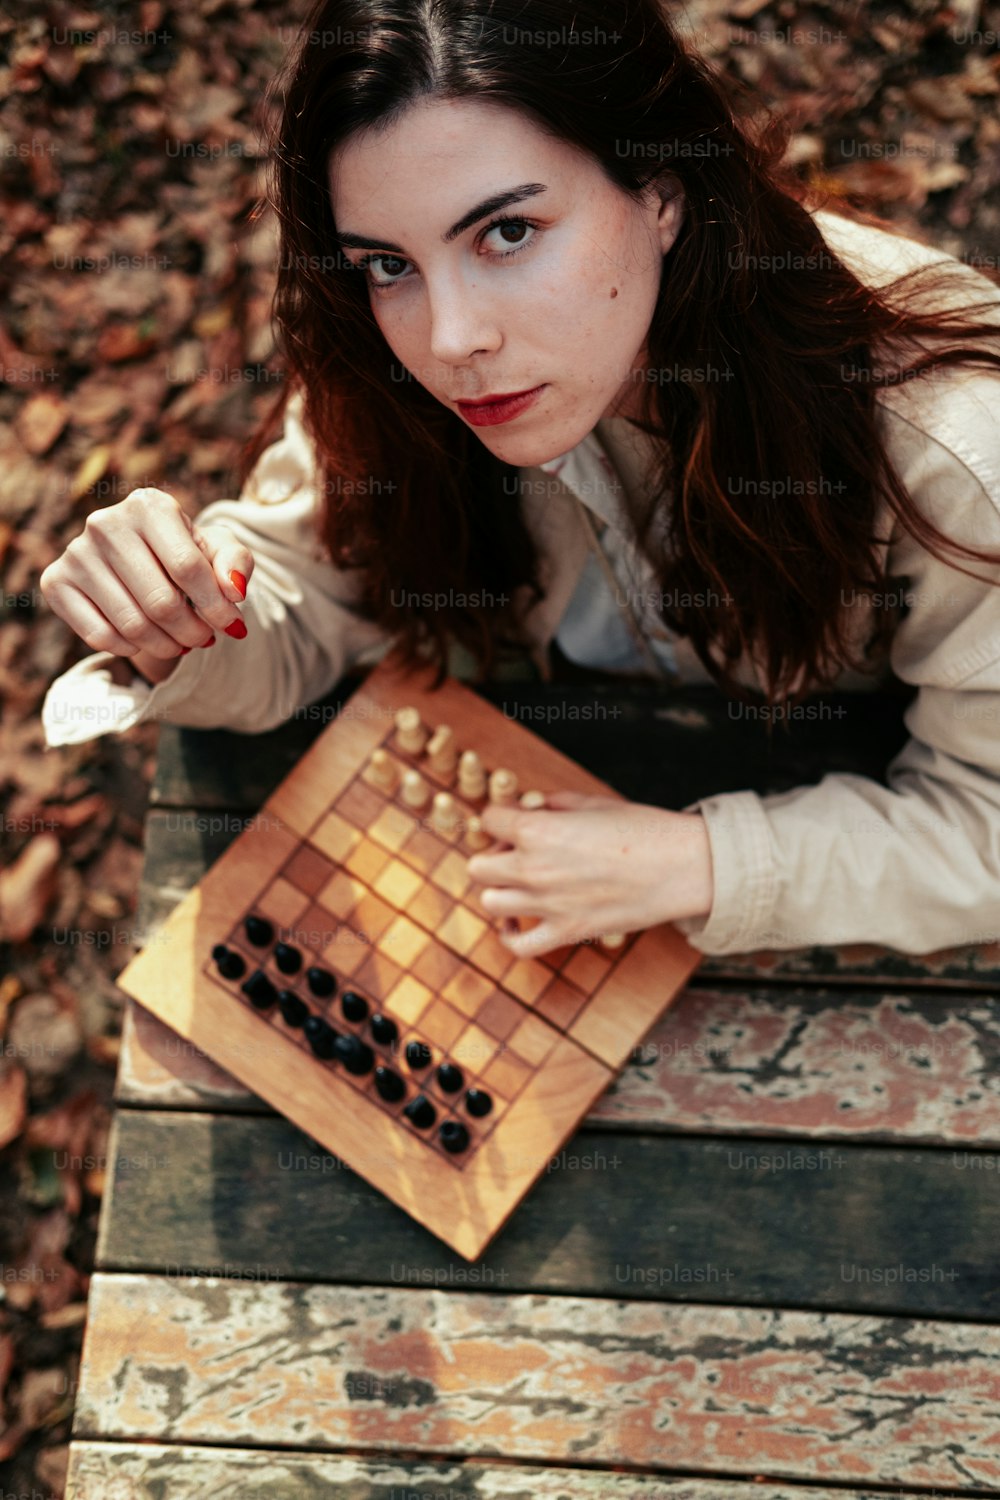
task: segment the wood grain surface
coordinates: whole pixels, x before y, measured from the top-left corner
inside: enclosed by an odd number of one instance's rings
[[[474,1263],[458,1262],[439,1241],[314,1142],[281,1118],[169,1113],[120,1111],[109,1147],[110,1184],[96,1257],[100,1269],[229,1274],[248,1279],[480,1286],[483,1290],[573,1292],[654,1301],[720,1302],[987,1318],[1000,1314],[1000,1155],[802,1142],[579,1132],[553,1159],[508,1226]]]
[[[330,1451],[503,1459],[547,1464],[612,1465],[798,1480],[974,1490],[1000,1487],[1000,1331],[973,1324],[570,1297],[500,1296],[450,1289],[381,1289],[102,1274],[93,1279],[75,1437],[131,1440],[154,1434],[173,1443],[242,1445],[260,1442]]]
[[[218,1500],[368,1500],[845,1500],[845,1490],[733,1480],[692,1480],[599,1470],[487,1465],[470,1460],[436,1464],[253,1449],[176,1447],[162,1444],[78,1442],[71,1449],[67,1500]],[[850,1489],[852,1500],[885,1500],[885,1491]],[[894,1500],[920,1500],[914,1492],[893,1491]],[[949,1500],[939,1490],[936,1500]]]

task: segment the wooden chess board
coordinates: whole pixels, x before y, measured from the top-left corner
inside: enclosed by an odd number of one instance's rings
[[[405,675],[392,655],[376,666],[253,819],[117,978],[120,987],[332,1152],[466,1259],[478,1257],[685,983],[702,956],[668,923],[610,945],[596,939],[528,960],[516,960],[478,899],[483,887],[466,873],[477,819],[489,796],[462,797],[454,770],[435,770],[427,753],[402,750],[396,716],[402,707],[416,708],[424,727],[451,726],[461,750],[475,749],[486,768],[513,771],[518,793],[564,789],[616,796],[611,788],[452,678],[432,692],[430,671]],[[432,800],[421,810],[407,805],[399,778],[417,768],[429,794],[448,792],[454,824],[443,830]],[[387,762],[398,780],[394,791],[383,785]]]

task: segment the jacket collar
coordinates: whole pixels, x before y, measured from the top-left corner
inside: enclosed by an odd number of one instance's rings
[[[572,449],[535,466],[550,477],[556,478],[579,498],[597,517],[617,530],[624,529],[624,497],[621,481],[613,463],[595,428],[588,433]]]

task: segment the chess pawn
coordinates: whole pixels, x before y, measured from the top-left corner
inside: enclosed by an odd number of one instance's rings
[[[486,795],[486,774],[477,751],[469,749],[461,754],[458,765],[458,791],[463,798],[478,799]]]
[[[454,774],[458,759],[458,753],[453,730],[449,725],[440,725],[436,729],[427,746],[428,763],[435,772],[449,777]]]
[[[409,807],[419,810],[425,807],[429,799],[430,793],[430,788],[427,782],[416,769],[411,768],[404,771],[402,778],[402,800]]]
[[[514,772],[507,769],[497,769],[492,772],[489,778],[489,800],[496,805],[505,806],[513,806],[517,799],[517,778]]]
[[[370,762],[371,777],[380,790],[391,794],[396,788],[398,776],[398,771],[395,763],[385,749],[380,747],[373,752]]]
[[[609,949],[617,949],[624,945],[626,934],[619,932],[603,933],[600,938],[601,945]]]
[[[454,833],[460,820],[459,808],[453,796],[447,792],[439,792],[434,795],[431,817],[431,823],[434,829],[441,833],[446,835]]]
[[[519,802],[520,807],[531,810],[544,808],[546,800],[545,794],[537,790],[527,790],[521,796]]]
[[[490,836],[483,831],[480,818],[473,814],[467,821],[466,828],[466,836],[469,846],[476,851],[487,848],[492,842]]]
[[[409,755],[420,755],[427,740],[428,732],[421,719],[418,709],[408,706],[400,709],[395,713],[396,743],[400,750]]]

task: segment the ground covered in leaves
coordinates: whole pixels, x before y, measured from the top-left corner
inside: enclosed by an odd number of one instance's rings
[[[49,682],[89,649],[45,606],[37,586],[40,573],[80,531],[88,514],[149,482],[174,493],[191,515],[233,488],[239,452],[273,399],[281,373],[268,320],[276,250],[272,220],[261,212],[264,95],[306,8],[288,0],[165,0],[84,5],[7,0],[0,22],[0,263],[5,311],[0,326],[0,799],[0,1473],[6,1491],[61,1495],[97,1221],[107,1168],[106,1144],[123,1000],[113,981],[132,951],[144,808],[157,745],[154,725],[47,752],[38,713]],[[682,30],[726,75],[743,80],[793,119],[792,157],[804,176],[880,213],[908,232],[995,273],[1000,255],[1000,4],[914,0],[893,5],[696,0],[670,8]]]

